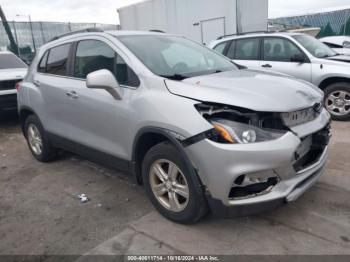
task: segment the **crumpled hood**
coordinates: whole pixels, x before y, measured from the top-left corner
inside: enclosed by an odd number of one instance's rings
[[[23,79],[27,72],[27,69],[25,68],[20,68],[16,69],[0,69],[0,81],[9,80]]]
[[[316,103],[320,103],[323,98],[323,92],[315,86],[305,81],[290,77],[250,70],[237,70],[190,78],[180,81],[166,80],[166,84],[170,92],[174,94],[190,98],[204,102],[210,102],[230,105],[249,109],[257,111],[270,112],[289,112],[302,109],[313,106]]]

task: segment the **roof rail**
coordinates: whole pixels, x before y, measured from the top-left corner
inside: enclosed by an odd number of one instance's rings
[[[95,32],[103,32],[105,31],[99,28],[87,28],[85,29],[79,30],[71,32],[57,36],[54,37],[50,40],[48,41],[50,42],[61,38],[64,37],[80,33]]]
[[[251,31],[253,32],[249,32],[234,34],[230,34],[221,36],[216,39],[219,40],[220,40],[227,37],[234,36],[246,35],[250,34],[259,33],[274,33],[270,31]]]

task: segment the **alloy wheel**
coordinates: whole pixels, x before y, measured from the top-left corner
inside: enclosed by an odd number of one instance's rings
[[[179,167],[175,164],[168,160],[162,159],[154,162],[150,169],[150,173],[149,178],[152,191],[155,197],[162,206],[171,211],[175,212],[179,212],[183,211],[186,207],[188,203],[190,197],[188,184],[186,179]]]
[[[329,94],[326,99],[325,101],[325,105],[328,111],[332,114],[338,116],[342,116],[347,115],[350,111],[350,93],[342,90],[343,91],[335,91]]]
[[[43,147],[42,140],[40,133],[37,127],[33,124],[29,124],[27,134],[30,147],[32,150],[36,155],[40,155],[42,152]]]

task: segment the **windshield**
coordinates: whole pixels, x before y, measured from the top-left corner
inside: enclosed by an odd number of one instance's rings
[[[181,80],[190,77],[232,70],[237,70],[237,68],[231,61],[211,50],[199,44],[181,37],[172,36],[139,35],[135,36],[122,36],[116,37],[132,52],[155,74],[165,77],[177,80]]]
[[[21,68],[27,68],[27,65],[21,60],[16,56],[12,54],[0,54],[0,69],[4,69]]]
[[[314,56],[318,58],[323,58],[330,57],[338,55],[338,54],[326,45],[312,36],[304,35],[298,35],[293,37],[305,48]]]

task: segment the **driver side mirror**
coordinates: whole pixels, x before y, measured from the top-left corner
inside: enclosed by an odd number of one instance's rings
[[[290,60],[291,62],[304,63],[307,61],[306,57],[304,55],[300,54],[295,54],[297,55],[292,56]]]
[[[115,77],[110,71],[105,69],[100,69],[102,70],[95,71],[87,75],[86,82],[87,87],[93,89],[103,89],[107,91],[109,93],[117,100],[121,100],[121,89],[118,82]]]

